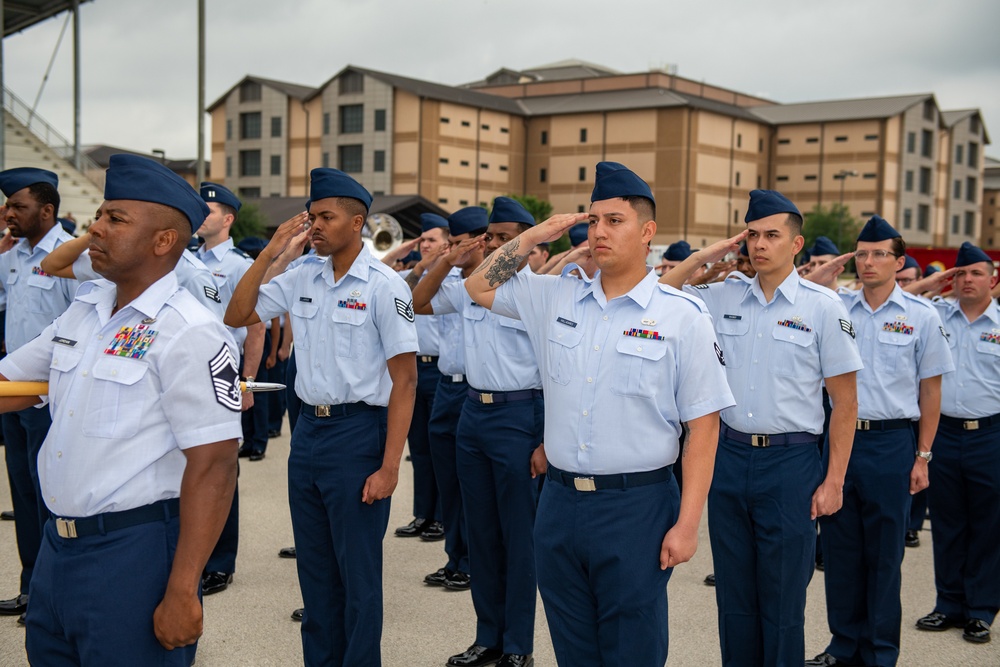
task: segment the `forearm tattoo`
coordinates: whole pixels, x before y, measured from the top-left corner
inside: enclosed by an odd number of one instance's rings
[[[415,271],[411,271],[411,273],[407,275],[405,281],[411,290],[411,291],[415,288],[419,281],[421,276],[417,275]]]
[[[492,260],[488,267],[484,264],[482,268],[486,268],[485,276],[491,288],[494,288],[510,279],[516,272],[529,253],[517,254],[520,247],[520,239],[515,238],[503,246],[493,255]]]

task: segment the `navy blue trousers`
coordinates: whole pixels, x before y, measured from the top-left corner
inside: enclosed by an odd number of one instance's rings
[[[801,667],[804,657],[804,616],[807,586],[814,568],[816,538],[815,523],[810,517],[812,495],[823,479],[822,463],[815,443],[755,448],[720,436],[713,481],[708,498],[710,540],[713,553],[723,665],[731,666]]]
[[[53,520],[47,523],[30,590],[31,601],[26,616],[26,648],[30,664],[48,667],[75,667],[81,665],[134,667],[140,665],[187,667],[195,657],[196,645],[168,651],[159,644],[153,632],[153,613],[165,593],[179,532],[179,517],[162,520],[104,534],[74,539],[58,537]]]
[[[679,491],[673,478],[666,482],[628,489],[582,492],[550,480],[543,486],[534,531],[538,583],[558,664],[575,667],[662,667],[668,658],[668,611],[666,587],[673,569],[662,571],[658,563],[663,537],[676,521],[679,510]]]
[[[418,360],[418,378],[414,409],[408,433],[409,452],[413,468],[414,490],[413,517],[441,521],[441,510],[430,446],[429,425],[438,384],[442,377],[436,362],[422,362]]]
[[[977,619],[992,623],[1000,607],[1000,495],[1000,425],[978,430],[963,430],[941,423],[938,429],[933,447],[934,458],[930,466],[929,496],[937,597],[935,610],[955,618]]]
[[[5,445],[5,458],[15,517],[15,531],[19,558],[21,563],[20,594],[27,594],[41,540],[42,529],[48,517],[48,511],[40,491],[37,464],[38,454],[51,424],[50,412],[47,406],[43,408],[31,408],[2,415],[2,427]]]
[[[381,667],[380,645],[383,615],[382,579],[383,565],[382,542],[388,522],[390,498],[368,505],[361,501],[365,480],[382,466],[385,445],[387,409],[374,407],[354,414],[317,418],[307,409],[303,409],[292,437],[288,466],[288,489],[294,539],[297,550],[296,564],[305,612],[301,628],[304,662],[307,667]]]
[[[268,431],[280,432],[284,415],[287,407],[286,391],[269,392],[265,395],[268,403]],[[278,357],[275,364],[271,369],[267,369],[268,381],[272,382],[285,383],[288,360],[283,361]],[[279,348],[283,340],[284,331],[279,329],[278,343]],[[271,347],[267,347],[263,356],[267,357]]]
[[[467,396],[468,383],[464,382],[452,382],[449,376],[445,376],[438,384],[428,428],[430,437],[430,450],[440,502],[442,522],[445,530],[445,551],[448,557],[447,569],[469,574],[469,551],[466,521],[456,463],[457,454],[456,435],[460,415]]]
[[[845,479],[843,507],[834,515],[820,518],[822,539],[825,558],[825,584],[828,622],[832,636],[827,652],[847,664],[878,665],[888,667],[896,664],[899,655],[901,618],[901,566],[910,507],[909,480],[915,457],[916,445],[912,428],[883,431],[857,431]]]
[[[241,414],[241,421],[244,440],[241,445],[241,449],[259,453],[265,453],[268,442],[269,404],[267,392],[254,395],[254,403],[252,407]],[[271,377],[270,372],[266,367],[264,360],[271,343],[271,336],[270,331],[266,329],[264,339],[264,352],[259,362],[258,370],[255,380],[261,382],[269,382]]]
[[[290,436],[294,431],[301,408],[302,403],[295,391],[295,380],[297,376],[297,368],[295,358],[294,347],[288,359],[285,372],[284,381],[286,388],[285,392],[289,424]]]
[[[532,534],[537,500],[537,485],[530,475],[530,456],[542,441],[544,430],[544,407],[541,397],[517,402],[485,405],[473,400],[466,400],[459,422],[457,437],[457,467],[468,527],[471,591],[477,618],[476,644],[515,654],[533,653],[536,582]]]

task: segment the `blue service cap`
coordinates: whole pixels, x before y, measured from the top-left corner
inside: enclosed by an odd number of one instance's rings
[[[878,215],[873,215],[864,226],[856,240],[862,242],[878,242],[895,238],[901,237],[901,234],[892,227],[888,222]]]
[[[739,254],[745,257],[749,257],[748,248],[746,243],[745,242],[740,245]]]
[[[596,167],[595,184],[591,198],[591,202],[623,197],[638,196],[644,197],[655,203],[653,195],[647,183],[633,172],[623,165],[615,162],[599,162]]]
[[[77,223],[72,220],[65,218],[57,218],[57,220],[66,232],[72,235],[75,231],[77,227]]]
[[[942,270],[933,264],[928,264],[924,270],[924,277],[927,277]]]
[[[669,261],[683,261],[689,257],[692,253],[692,250],[688,242],[684,240],[680,240],[672,244],[670,244],[662,256],[663,259]]]
[[[421,253],[417,251],[412,251],[409,253],[399,261],[402,261],[404,265],[412,262],[420,261],[421,257]]]
[[[837,247],[828,237],[822,236],[818,236],[815,240],[813,247],[809,251],[810,256],[824,255],[839,255],[840,253]]]
[[[807,264],[811,261],[812,257],[811,251],[805,248],[802,252],[799,262],[799,265],[802,266]]]
[[[537,223],[531,213],[527,211],[522,204],[512,198],[501,196],[497,196],[493,202],[493,207],[488,219],[488,223],[522,223],[533,227]]]
[[[248,254],[255,256],[261,252],[267,245],[267,240],[256,236],[250,236],[242,239],[237,245],[239,249]]]
[[[772,190],[754,189],[749,194],[749,203],[745,218],[745,224],[781,213],[789,213],[802,217],[800,212],[790,200],[779,192]]]
[[[912,257],[908,255],[905,255],[904,264],[900,271],[908,269],[913,268],[917,269],[918,275],[920,271],[919,263]]]
[[[346,197],[356,199],[362,202],[366,208],[370,208],[374,197],[359,183],[352,177],[340,170],[331,168],[316,168],[311,171],[310,199],[313,202],[322,199],[334,197]]]
[[[588,233],[589,223],[582,222],[574,225],[569,229],[568,233],[571,246],[575,247],[588,241]]]
[[[448,224],[451,236],[457,236],[479,230],[485,229],[488,225],[488,216],[487,212],[484,208],[477,206],[471,206],[460,209],[452,214],[448,217]]]
[[[439,228],[449,229],[448,219],[433,213],[420,213],[420,219],[422,232],[426,232],[432,229]]]
[[[240,199],[230,190],[222,185],[210,182],[201,182],[200,194],[203,200],[207,203],[216,203],[228,206],[238,212],[242,205]]]
[[[20,167],[0,171],[0,190],[5,196],[9,197],[24,188],[37,183],[47,183],[58,189],[58,176],[53,172],[41,169],[28,167]]]
[[[198,193],[182,178],[159,162],[141,156],[129,154],[116,154],[111,156],[106,174],[104,196],[107,201],[122,200],[144,201],[168,206],[177,209],[188,218],[193,232],[197,231],[210,212],[207,206]]]
[[[988,262],[992,263],[990,256],[970,242],[966,241],[960,246],[954,267],[962,267],[981,262]]]

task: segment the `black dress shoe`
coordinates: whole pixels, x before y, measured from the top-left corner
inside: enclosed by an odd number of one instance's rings
[[[990,626],[984,621],[980,619],[970,619],[965,623],[964,631],[962,636],[964,640],[974,643],[987,643],[991,641]]]
[[[0,512],[0,520],[13,521],[15,518],[14,511],[10,510]]]
[[[297,558],[296,547],[292,545],[291,547],[283,548],[279,550],[278,555],[280,558],[293,559]]]
[[[825,564],[824,560],[821,556],[817,558],[815,564],[815,569],[822,572],[825,571]]]
[[[839,665],[847,665],[839,661],[833,656],[827,652],[823,652],[812,659],[808,660],[804,663],[806,667],[836,667]]]
[[[935,611],[917,620],[915,624],[916,628],[927,631],[944,631],[952,628],[964,626],[964,620],[950,617],[940,612]]]
[[[252,450],[248,448],[240,448],[238,451],[238,458],[246,458],[251,456]]]
[[[420,535],[420,540],[431,542],[440,541],[445,539],[443,524],[441,522],[431,521]]]
[[[263,460],[265,457],[265,452],[252,451],[249,455],[249,460],[252,462]]]
[[[448,576],[448,571],[444,568],[439,568],[436,572],[429,574],[424,577],[424,583],[433,586],[444,586]]]
[[[501,649],[493,649],[478,645],[472,645],[463,653],[451,656],[446,663],[449,667],[484,667],[488,665],[495,665],[503,656]]]
[[[920,544],[920,540],[918,532],[914,530],[907,530],[905,534],[905,547],[918,547]]]
[[[708,586],[716,586],[716,581],[715,574],[713,573],[706,576],[704,580],[704,584]]]
[[[14,598],[7,600],[0,601],[0,615],[20,615],[26,612],[29,596],[25,594],[20,594]]]
[[[446,579],[443,584],[446,589],[462,591],[469,590],[471,585],[471,579],[468,574],[460,572],[449,572],[446,573]]]
[[[415,518],[410,523],[405,526],[395,529],[394,534],[399,537],[418,537],[428,528],[431,522],[428,521],[422,518]]]
[[[233,580],[233,575],[221,572],[210,572],[202,577],[202,595],[209,595],[224,591]]]
[[[268,438],[277,438],[281,436],[281,434],[280,430],[269,430],[267,433]]]
[[[26,623],[25,618],[25,614],[23,613],[18,617],[17,622],[17,624],[21,626],[25,626]]]
[[[294,610],[291,614],[291,618],[293,621],[302,622],[304,613],[304,608],[299,608]]]
[[[497,664],[497,667],[531,667],[535,664],[532,655],[504,654],[501,659]]]

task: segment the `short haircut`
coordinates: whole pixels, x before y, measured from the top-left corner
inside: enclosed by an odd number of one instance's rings
[[[232,215],[235,223],[235,221],[238,216],[238,212],[236,209],[229,205],[217,202],[223,215]]]
[[[789,212],[786,223],[790,228],[794,236],[801,235],[803,227],[803,218],[797,214]]]
[[[352,197],[336,197],[337,204],[347,212],[349,216],[353,217],[359,215],[367,219],[369,209],[362,201]]]
[[[483,227],[471,231],[466,233],[470,234],[469,238],[474,238],[480,236],[484,234],[488,231],[488,227]]]
[[[620,198],[630,204],[637,213],[641,223],[651,220],[655,220],[656,216],[655,203],[647,197],[639,196],[626,196]]]
[[[532,228],[533,225],[530,225],[526,223],[517,223],[518,225],[518,234],[521,234]]]
[[[43,182],[39,182],[28,186],[28,189],[34,200],[42,207],[49,204],[53,205],[53,216],[58,217],[60,202],[60,197],[57,189],[49,183]]]

